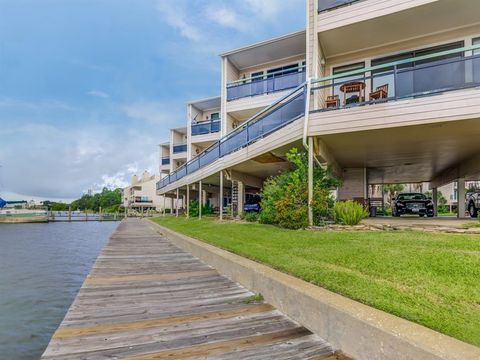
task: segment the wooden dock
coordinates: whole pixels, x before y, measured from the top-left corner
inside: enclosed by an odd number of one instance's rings
[[[339,359],[341,355],[335,355],[329,344],[288,318],[268,304],[254,300],[251,292],[221,275],[217,271],[186,252],[176,247],[158,233],[145,219],[126,219],[119,226],[101,253],[68,312],[41,359],[128,359],[135,360],[170,359],[327,359]]]

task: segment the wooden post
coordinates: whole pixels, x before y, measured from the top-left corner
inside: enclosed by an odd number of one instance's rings
[[[68,221],[71,222],[72,220],[71,206],[69,206],[68,213]]]
[[[313,197],[313,185],[314,181],[313,176],[313,138],[309,136],[308,141],[308,220],[309,226],[313,226],[313,211],[312,207]]]
[[[220,185],[219,202],[220,216],[220,220],[223,220],[223,196],[224,198],[223,191],[224,191],[223,184],[224,177],[223,174],[223,170],[221,170],[220,173]]]
[[[202,182],[200,179],[199,184],[199,219],[201,219],[202,215],[203,198],[202,189]]]
[[[102,214],[102,209],[103,208],[99,207],[99,221],[103,221]]]
[[[124,210],[124,218],[127,218],[128,213],[127,212],[127,207],[125,207]]]
[[[186,187],[186,217],[189,218],[189,204],[190,200],[189,193],[189,184],[187,184]]]

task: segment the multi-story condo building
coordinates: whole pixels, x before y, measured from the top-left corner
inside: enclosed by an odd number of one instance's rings
[[[141,177],[135,175],[132,177],[131,184],[123,189],[123,193],[122,197],[123,207],[129,211],[133,211],[137,213],[144,213],[151,210],[159,211],[163,211],[165,205],[164,202],[164,197],[156,194],[156,183],[160,180],[160,176],[156,175],[152,175],[146,170]],[[169,202],[167,207],[172,207],[171,202]]]
[[[480,1],[472,0],[307,0],[307,29],[221,54],[220,137],[207,147],[190,145],[187,131],[187,161],[179,167],[171,166],[171,172],[157,184],[157,194],[190,196],[192,189],[201,201],[217,197],[220,214],[229,203],[233,211],[241,211],[248,194],[258,191],[266,178],[287,167],[285,154],[292,146],[308,150],[310,167],[318,163],[331,166],[336,175],[342,179],[342,185],[337,192],[338,199],[369,200],[368,185],[392,183],[429,183],[435,200],[438,187],[457,181],[457,199],[465,198],[465,181],[480,180]],[[458,202],[460,217],[465,213],[463,200]]]

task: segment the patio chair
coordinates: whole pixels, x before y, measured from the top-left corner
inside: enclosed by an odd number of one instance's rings
[[[388,98],[388,84],[384,84],[384,85],[379,86],[374,90],[376,91],[371,92],[369,95],[370,100],[375,100],[384,99]]]
[[[326,105],[327,108],[335,108],[339,107],[340,103],[339,95],[333,95],[331,96],[327,96]]]

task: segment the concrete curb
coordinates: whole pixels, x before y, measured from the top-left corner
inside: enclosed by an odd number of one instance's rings
[[[332,344],[336,348],[357,359],[371,360],[376,359],[429,360],[450,359],[454,360],[480,359],[480,348],[474,346],[419,325],[360,303],[261,264],[176,232],[151,222],[159,231],[177,245],[215,268],[221,273],[254,292],[261,293],[268,302],[293,319]]]

